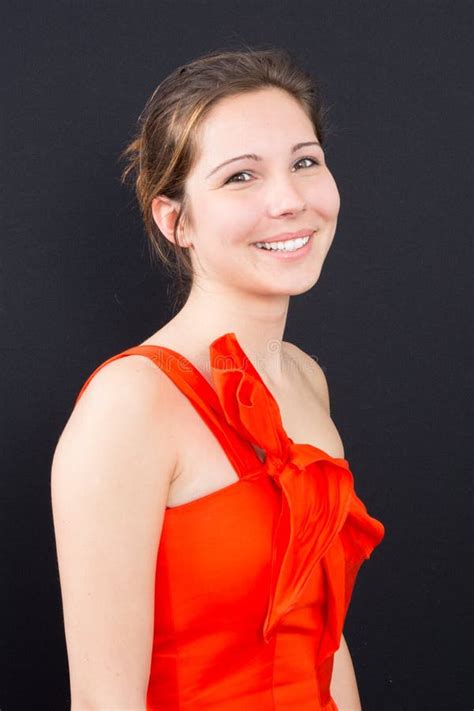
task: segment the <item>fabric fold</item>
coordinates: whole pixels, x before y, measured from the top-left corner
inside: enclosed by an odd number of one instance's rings
[[[264,640],[268,642],[277,631],[287,613],[296,606],[306,585],[317,565],[321,564],[325,579],[327,598],[326,622],[320,641],[317,664],[321,664],[338,649],[351,593],[359,567],[384,536],[384,526],[370,515],[355,493],[353,477],[347,459],[334,457],[313,445],[296,443],[285,432],[277,402],[238,343],[235,333],[230,332],[211,342],[210,351],[212,379],[227,423],[245,439],[266,452],[265,470],[281,491],[281,509],[274,538],[269,603],[262,631]]]

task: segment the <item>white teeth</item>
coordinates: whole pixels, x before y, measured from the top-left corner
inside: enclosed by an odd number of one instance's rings
[[[307,236],[278,242],[258,242],[254,245],[262,249],[277,251],[277,250],[284,251],[294,251],[302,247],[309,241],[310,235]]]

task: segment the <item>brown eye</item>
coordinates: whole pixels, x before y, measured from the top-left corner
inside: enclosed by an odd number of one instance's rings
[[[249,171],[241,171],[241,172],[234,174],[227,179],[223,184],[236,183],[241,183],[250,182],[247,180],[236,180],[239,176],[244,175],[250,175]],[[313,164],[305,167],[311,168],[314,165],[320,165],[319,161],[313,158],[307,157],[299,159],[295,165],[297,165],[305,161],[309,161]]]
[[[305,157],[301,159],[294,165],[297,165],[303,161],[311,161],[313,165],[320,165],[320,162],[315,159],[309,157]],[[309,167],[313,167],[311,166],[306,166]]]
[[[225,181],[224,185],[225,184],[233,182],[249,182],[247,181],[234,181],[233,179],[241,175],[247,174],[248,175],[250,174],[246,171],[240,171],[242,172],[233,175]]]

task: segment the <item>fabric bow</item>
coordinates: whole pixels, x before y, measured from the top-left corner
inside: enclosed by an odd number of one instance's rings
[[[240,346],[234,333],[227,333],[212,342],[210,349],[212,379],[227,423],[244,438],[265,451],[265,469],[282,492],[280,513],[275,534],[269,605],[263,626],[263,638],[268,642],[287,613],[297,605],[306,584],[320,561],[326,581],[327,611],[325,628],[322,632],[318,655],[318,665],[335,652],[340,644],[344,621],[359,566],[384,536],[384,527],[380,522],[369,516],[365,507],[355,493],[352,473],[346,459],[333,457],[315,446],[295,443],[285,432],[278,406],[273,396]]]

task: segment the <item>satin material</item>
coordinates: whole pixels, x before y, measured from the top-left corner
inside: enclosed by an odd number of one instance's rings
[[[129,355],[145,355],[164,371],[191,402],[220,443],[239,477],[235,483],[182,505],[166,509],[156,564],[154,638],[147,696],[147,710],[254,711],[339,711],[330,693],[334,654],[340,645],[344,622],[359,568],[385,536],[384,525],[370,515],[355,491],[353,476],[346,459],[335,458],[313,445],[294,442],[284,430],[278,404],[238,343],[235,333],[227,333],[214,340],[209,347],[213,388],[195,366],[177,352],[162,346],[136,346],[117,354],[100,365],[84,383],[77,400],[93,376],[105,363]],[[260,461],[254,446],[266,452],[265,462]]]

